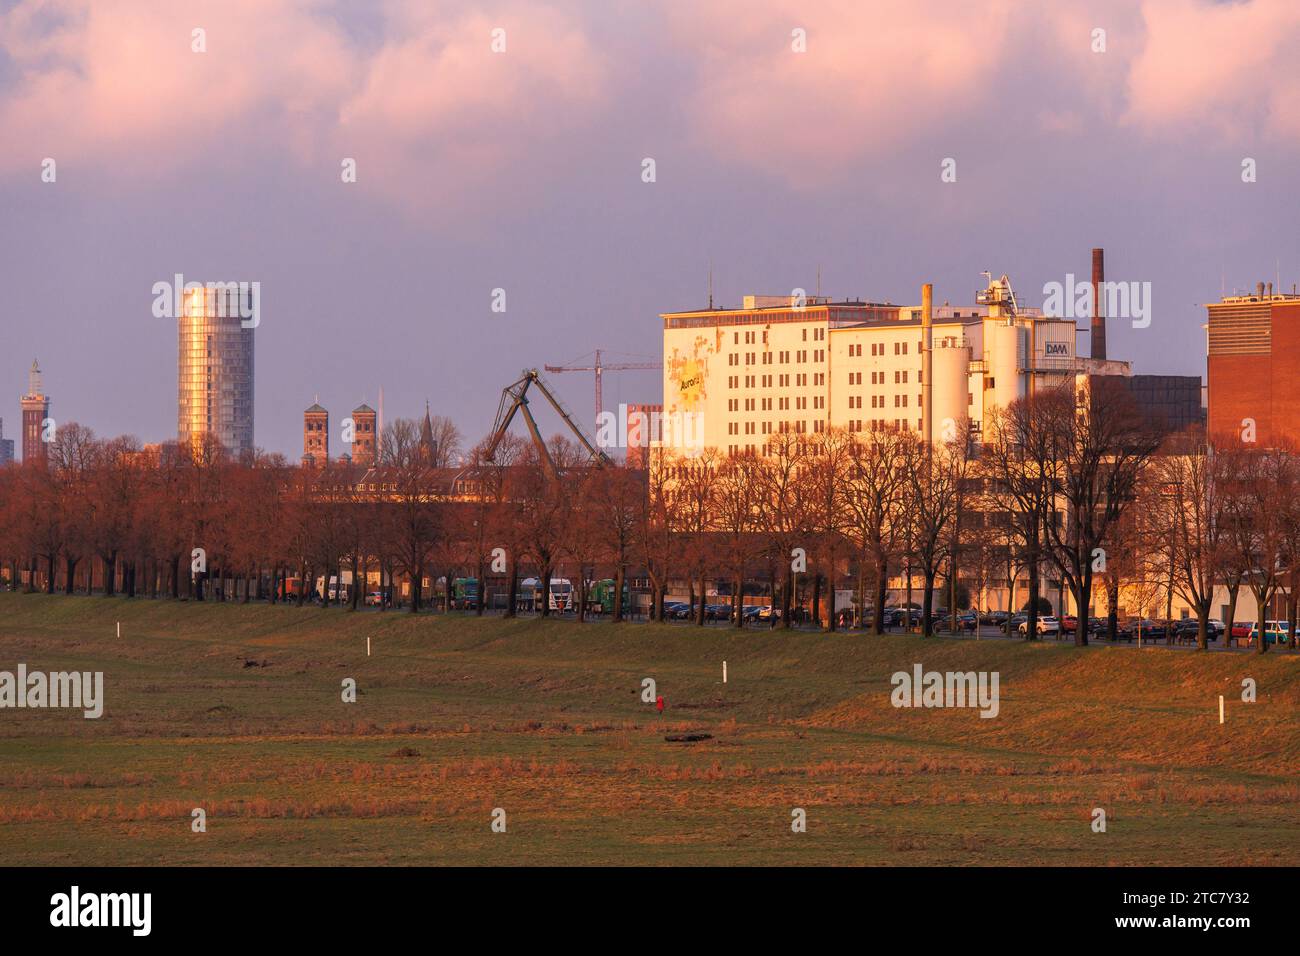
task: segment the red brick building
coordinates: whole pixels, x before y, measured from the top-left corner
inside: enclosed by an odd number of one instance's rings
[[[1242,440],[1254,429],[1254,440],[1263,446],[1284,439],[1300,445],[1300,294],[1273,294],[1271,284],[1266,292],[1262,282],[1255,295],[1226,297],[1221,302],[1208,304],[1207,426],[1210,434]]]

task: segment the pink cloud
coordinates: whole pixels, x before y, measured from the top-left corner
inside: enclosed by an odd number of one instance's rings
[[[1300,6],[1292,0],[1259,0],[1238,4],[1213,4],[1197,0],[1163,0],[1143,5],[1147,41],[1130,74],[1127,122],[1144,126],[1155,134],[1211,133],[1247,141],[1257,136],[1300,141],[1300,116],[1294,107],[1300,96],[1300,71],[1296,67],[1296,50],[1300,42]]]
[[[972,17],[970,4],[941,0],[865,4],[852,0],[836,0],[815,4],[785,0],[759,5],[737,0],[676,8],[671,23],[678,42],[689,48],[701,81],[685,104],[702,145],[801,186],[810,186],[865,159],[896,151],[900,142],[940,131],[949,119],[985,106],[981,94],[999,70],[1008,45],[1011,0],[993,0]],[[806,30],[808,53],[793,53],[791,32],[797,28]]]
[[[426,3],[394,4],[391,27],[402,39],[388,43],[366,62],[364,82],[342,103],[335,141],[341,151],[360,143],[376,166],[378,187],[407,194],[432,178],[444,180],[444,189],[432,188],[440,198],[494,180],[508,167],[527,171],[548,150],[561,146],[574,130],[588,126],[608,102],[608,62],[572,16],[545,7],[521,3],[488,15],[467,12],[453,19],[431,16]],[[493,30],[504,29],[505,52],[492,52]]]
[[[320,3],[297,0],[209,0],[186,4],[155,0],[96,3],[86,0],[26,0],[0,16],[0,48],[16,67],[17,79],[0,92],[0,131],[10,147],[0,154],[0,174],[26,171],[35,177],[44,156],[91,174],[141,179],[208,161],[237,164],[249,143],[281,150],[301,166],[337,169],[344,156],[358,159],[358,186],[410,201],[445,199],[448,192],[430,177],[464,190],[487,180],[511,159],[528,160],[509,151],[522,143],[540,149],[559,142],[605,103],[605,62],[572,16],[524,1],[499,7],[491,17],[468,12],[463,4],[392,0],[382,5],[383,39],[375,46],[362,45],[349,38]],[[506,27],[507,53],[491,52],[491,30]],[[205,29],[207,53],[191,50],[191,30]]]

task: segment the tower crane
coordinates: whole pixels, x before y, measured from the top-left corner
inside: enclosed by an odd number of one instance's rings
[[[544,366],[546,372],[551,373],[590,371],[595,372],[595,420],[598,428],[603,409],[602,390],[602,376],[604,371],[639,370],[663,370],[662,362],[632,362],[609,364],[602,364],[602,355],[605,350],[598,349],[594,351],[595,360],[593,365],[582,365],[572,364],[560,366],[548,365]]]

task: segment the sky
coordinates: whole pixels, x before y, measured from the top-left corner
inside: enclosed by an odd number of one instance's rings
[[[1009,275],[1022,303],[1042,305],[1044,284],[1090,275],[1090,248],[1105,247],[1107,280],[1151,282],[1151,325],[1108,324],[1108,352],[1142,373],[1205,374],[1204,303],[1261,281],[1300,282],[1300,68],[1300,5],[1291,0],[1110,2],[717,0],[713,2],[342,0],[0,0],[0,414],[12,439],[32,357],[40,359],[54,419],[154,443],[176,437],[176,323],[152,315],[153,285],[181,272],[189,281],[259,281],[262,309],[256,334],[256,445],[297,458],[301,455],[301,412],[317,398],[338,419],[383,388],[386,417],[446,414],[474,441],[489,430],[502,390],[526,368],[575,362],[600,347],[607,362],[661,359],[661,312],[705,306],[711,267],[716,304],[738,307],[743,294],[788,294],[797,286],[831,296],[915,304],[921,283],[934,282],[936,303],[972,304],[984,270]],[[661,400],[658,372],[607,372],[604,406]],[[589,429],[594,411],[591,373],[564,373],[551,381]],[[492,311],[495,289],[505,290],[505,312]],[[344,182],[344,160],[355,161],[356,182]]]

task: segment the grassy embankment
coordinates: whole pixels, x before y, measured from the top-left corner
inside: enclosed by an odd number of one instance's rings
[[[107,704],[99,721],[66,711],[0,710],[0,861],[7,864],[692,863],[852,864],[1277,864],[1294,862],[1300,849],[1300,658],[1055,645],[598,624],[266,607],[0,593],[0,670],[103,670]],[[920,662],[929,670],[998,670],[1002,712],[988,721],[973,710],[893,709],[889,674]],[[669,701],[663,718],[639,697],[646,676]],[[677,730],[713,734],[698,744],[665,742]],[[1258,681],[1258,703],[1239,701],[1244,676]],[[1094,806],[1108,810],[1108,833],[1089,828]],[[790,832],[793,807],[808,811],[807,833]],[[207,810],[208,833],[190,832],[194,807]],[[489,830],[494,807],[507,810],[507,834]],[[340,681],[356,678],[359,700],[343,704]],[[1218,725],[1217,700],[1228,700],[1228,723]]]

